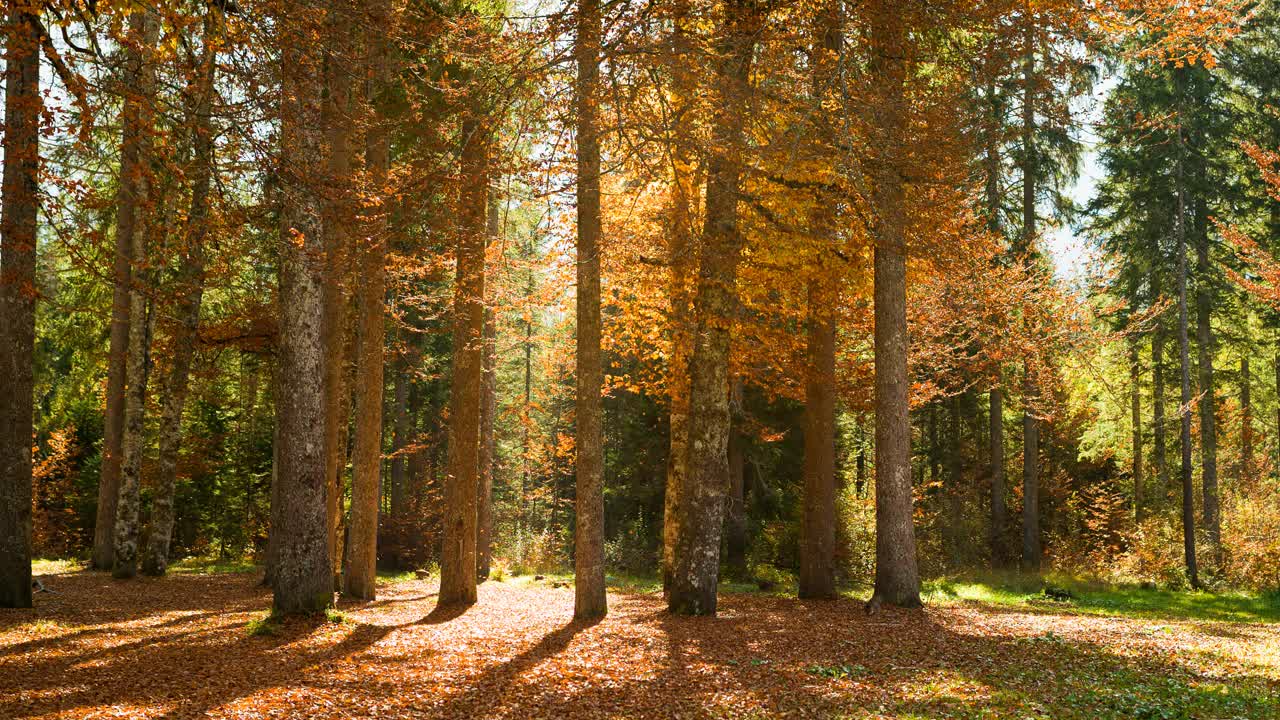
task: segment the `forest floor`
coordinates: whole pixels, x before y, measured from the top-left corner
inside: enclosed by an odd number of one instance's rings
[[[107,575],[53,566],[34,610],[0,611],[0,718],[597,718],[1089,718],[1279,718],[1280,714],[1280,624],[1258,608],[1198,594],[1180,602],[1060,604],[1005,598],[964,585],[934,586],[924,611],[885,610],[868,617],[856,599],[814,602],[750,593],[725,593],[718,618],[676,618],[665,613],[661,595],[629,585],[610,593],[610,616],[595,624],[572,623],[573,591],[548,579],[512,578],[482,584],[477,605],[462,612],[436,611],[434,581],[402,576],[382,580],[376,602],[343,604],[327,617],[272,622],[267,617],[270,595],[253,572],[175,573],[164,579],[113,580]]]

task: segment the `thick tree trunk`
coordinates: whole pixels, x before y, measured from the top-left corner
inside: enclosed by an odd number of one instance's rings
[[[670,426],[664,497],[662,573],[664,596],[670,593],[676,545],[681,517],[680,511],[687,474],[689,430],[689,365],[693,350],[693,334],[691,285],[698,254],[694,240],[692,211],[698,192],[694,176],[694,159],[690,142],[692,119],[689,114],[696,95],[694,75],[689,70],[693,46],[688,27],[690,7],[688,0],[679,0],[674,6],[668,63],[673,79],[673,101],[676,105],[671,154],[672,172],[671,208],[666,229],[669,261],[669,322],[671,330],[671,354],[669,363],[667,392],[670,404]]]
[[[833,201],[821,197],[810,216],[810,231],[815,239],[818,256],[808,286],[807,368],[805,405],[804,496],[801,526],[800,568],[798,593],[801,598],[836,598],[835,573],[836,512],[835,447],[836,418],[835,395],[836,322],[834,313],[839,304],[839,293],[827,264],[828,258],[837,251],[836,213]],[[814,101],[821,107],[828,94],[837,95],[836,82],[842,48],[841,3],[832,1],[823,7],[814,40],[811,86]],[[834,135],[825,112],[818,112],[816,119],[816,154],[821,155],[830,147]]]
[[[464,121],[461,167],[463,181],[458,206],[457,271],[454,304],[454,350],[448,461],[449,470],[445,485],[445,519],[440,563],[441,579],[439,602],[441,606],[474,604],[477,596],[477,496],[478,486],[481,390],[483,374],[483,337],[485,294],[485,254],[489,175],[489,130],[475,117]]]
[[[805,399],[804,490],[800,551],[799,597],[825,599],[835,597],[835,360],[836,330],[831,311],[837,304],[831,289],[818,279],[810,280],[808,291],[808,362]],[[830,224],[817,230],[830,240]]]
[[[496,318],[494,306],[495,289],[486,281],[487,298],[485,309],[483,338],[484,346],[481,411],[477,536],[477,574],[479,579],[487,580],[491,572],[493,535],[493,488],[495,467],[497,395]],[[501,223],[497,194],[491,187],[488,200],[487,231],[488,242],[497,243]]]
[[[125,419],[125,399],[130,331],[130,320],[134,246],[138,233],[142,183],[147,163],[143,146],[149,142],[150,129],[144,126],[151,100],[142,90],[145,67],[142,48],[149,47],[143,38],[146,12],[130,16],[130,29],[133,45],[127,49],[122,83],[124,100],[121,115],[122,133],[119,182],[116,201],[117,209],[116,243],[113,267],[113,289],[104,420],[104,435],[92,567],[110,571],[114,566],[115,525],[121,480]]]
[[[355,434],[350,525],[346,543],[348,564],[343,575],[343,594],[363,601],[376,598],[377,545],[381,488],[385,347],[385,310],[388,192],[386,187],[389,167],[389,129],[382,114],[374,112],[368,129],[366,155],[370,186],[379,203],[370,209],[372,217],[364,218],[367,232],[359,248],[360,281],[358,285],[357,356],[355,387]],[[377,99],[389,81],[390,50],[388,36],[391,20],[390,0],[370,0],[367,73],[374,89],[372,96]]]
[[[577,64],[577,186],[576,389],[575,608],[575,619],[599,618],[607,613],[604,552],[602,381],[600,289],[601,215],[598,110],[601,20],[598,0],[579,0],[575,49]]]
[[[323,93],[321,49],[313,45],[285,41],[282,46],[281,182],[283,199],[280,250],[280,361],[277,418],[279,435],[276,497],[272,509],[272,527],[276,537],[273,606],[280,613],[320,612],[333,604],[333,567],[329,554],[325,444],[315,441],[315,432],[325,427],[324,381],[325,351],[322,341],[324,259],[323,196],[312,183],[323,174],[324,154],[322,115]],[[311,26],[313,14],[319,14],[315,0],[280,18],[282,38],[305,37],[318,30]]]
[[[143,560],[143,573],[150,575],[163,575],[167,569],[174,519],[174,502],[178,456],[182,440],[182,419],[189,383],[189,375],[197,337],[202,302],[205,260],[204,245],[208,229],[209,194],[213,167],[213,143],[211,113],[216,67],[215,52],[206,49],[194,86],[190,91],[192,141],[194,166],[184,257],[177,281],[180,293],[173,339],[174,355],[164,389],[165,397],[161,421],[158,466],[159,486],[153,500],[147,552]],[[218,10],[211,7],[206,12],[204,24],[205,47],[216,41]]]
[[[1131,338],[1129,357],[1130,373],[1132,444],[1132,464],[1131,468],[1134,498],[1133,502],[1135,521],[1141,522],[1146,509],[1143,470],[1143,450],[1141,400],[1141,369],[1138,342],[1136,338]]]
[[[690,406],[687,474],[680,500],[681,506],[668,607],[674,614],[715,615],[725,495],[728,487],[729,391],[729,361],[730,327],[737,310],[736,282],[742,247],[737,208],[742,165],[744,115],[750,87],[750,71],[762,12],[754,0],[725,0],[725,19],[717,43],[716,86],[717,108],[712,131],[714,152],[709,159],[702,250],[695,302],[697,326],[690,366]]]
[[[1222,563],[1221,526],[1219,503],[1217,448],[1216,399],[1213,358],[1216,343],[1212,331],[1212,286],[1207,218],[1202,202],[1197,201],[1195,226],[1197,263],[1195,276],[1196,294],[1196,335],[1199,391],[1201,396],[1198,406],[1201,450],[1201,481],[1203,497],[1203,520],[1215,563],[1220,567]]]
[[[5,19],[5,116],[3,186],[0,207],[0,371],[5,379],[7,399],[0,406],[0,608],[28,608],[32,606],[32,459],[34,396],[34,360],[37,238],[39,203],[39,128],[44,106],[39,87],[40,39],[36,14],[20,6],[10,8]]]
[[[905,93],[907,36],[900,17],[888,3],[877,3],[870,11],[870,36],[876,40],[873,52],[875,106],[872,129],[880,152],[875,172],[871,201],[875,215],[874,288],[874,358],[876,509],[876,564],[874,592],[868,606],[871,610],[881,604],[918,608],[920,585],[913,520],[913,495],[911,479],[909,399],[906,261],[907,256],[905,190],[900,166],[905,157],[907,113]]]
[[[1185,561],[1189,582],[1194,589],[1199,587],[1195,542],[1195,526],[1190,405],[1192,401],[1190,373],[1187,288],[1186,191],[1184,185],[1184,144],[1183,129],[1179,123],[1177,130],[1177,152],[1176,171],[1177,215],[1175,222],[1178,268],[1178,332],[1181,392],[1181,402],[1179,410],[1181,425],[1181,457],[1182,513]]]

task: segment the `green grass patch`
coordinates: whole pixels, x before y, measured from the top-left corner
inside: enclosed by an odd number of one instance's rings
[[[1087,614],[1155,619],[1248,622],[1280,622],[1280,594],[1268,593],[1183,591],[1151,588],[1132,584],[1115,584],[1053,575],[1042,578],[1019,575],[1001,575],[975,578],[943,578],[927,581],[922,589],[922,596],[926,603],[942,605],[972,603],[1038,608]]]
[[[386,570],[379,570],[376,577],[381,581],[388,584],[398,584],[413,581],[417,579],[417,575],[415,571],[409,570],[398,571]]]
[[[281,628],[281,617],[273,613],[269,613],[263,617],[252,619],[246,625],[246,631],[248,635],[257,637],[277,635]]]
[[[168,572],[175,574],[193,574],[197,575],[251,573],[260,570],[261,566],[247,560],[236,560],[221,558],[202,558],[188,557],[171,564],[168,568]]]
[[[32,570],[33,576],[73,573],[87,569],[87,562],[77,559],[53,558],[40,558],[32,560]]]

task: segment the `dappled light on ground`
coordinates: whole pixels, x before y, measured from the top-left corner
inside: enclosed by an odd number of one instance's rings
[[[343,605],[331,617],[263,624],[270,597],[255,574],[185,575],[120,583],[103,574],[76,572],[45,577],[52,593],[40,594],[35,610],[0,612],[0,718],[517,718],[837,718],[842,717],[1275,718],[1280,710],[1280,626],[1261,623],[1103,617],[1064,610],[971,603],[865,615],[855,600],[811,603],[756,595],[727,595],[718,618],[676,618],[665,613],[659,594],[612,593],[610,617],[596,624],[572,623],[573,590],[526,582],[488,582],[481,586],[479,604],[462,612],[436,612],[433,582],[414,580],[382,584],[377,602]]]

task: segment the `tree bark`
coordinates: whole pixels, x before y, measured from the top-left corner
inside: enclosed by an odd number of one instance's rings
[[[1181,122],[1181,86],[1178,80],[1180,72],[1174,81],[1179,93],[1178,106],[1176,181],[1177,204],[1175,226],[1178,267],[1178,332],[1181,385],[1181,402],[1179,410],[1181,425],[1181,451],[1182,511],[1185,562],[1190,585],[1194,588],[1199,588],[1195,543],[1195,527],[1190,405],[1192,401],[1191,389],[1188,326],[1187,287],[1186,190],[1184,184],[1184,134]]]
[[[355,386],[355,439],[353,457],[351,517],[346,547],[349,562],[343,577],[343,594],[363,601],[376,598],[377,545],[381,488],[385,346],[385,307],[388,197],[389,133],[383,114],[375,111],[371,115],[366,142],[366,160],[371,191],[380,202],[369,210],[373,216],[364,218],[368,236],[361,239],[359,257],[360,280],[358,284],[357,359]],[[376,100],[389,83],[391,15],[390,0],[370,0],[367,72],[373,91],[372,100]]]
[[[355,211],[350,193],[352,183],[353,127],[351,119],[351,76],[350,47],[352,34],[348,24],[352,19],[343,7],[333,7],[324,31],[327,44],[324,79],[328,92],[320,116],[327,149],[327,163],[323,177],[327,180],[323,209],[325,271],[322,278],[322,315],[321,326],[323,350],[322,377],[324,412],[322,431],[326,486],[327,539],[334,589],[340,588],[344,554],[342,542],[344,477],[350,414],[350,388],[347,383],[348,314],[351,297],[348,269],[352,261],[352,226]]]
[[[5,120],[2,200],[0,204],[0,371],[5,379],[8,397],[0,406],[0,608],[32,608],[32,460],[34,397],[34,361],[37,239],[39,204],[39,128],[44,105],[39,86],[40,37],[34,10],[15,3],[5,17]]]
[[[104,420],[104,434],[92,566],[100,570],[111,570],[114,564],[115,526],[120,489],[123,454],[128,356],[130,337],[131,288],[133,284],[133,260],[135,239],[138,235],[140,188],[146,168],[144,146],[151,132],[144,128],[144,118],[151,100],[142,90],[142,79],[146,70],[143,55],[147,46],[143,36],[146,13],[138,13],[130,17],[130,44],[125,51],[125,64],[122,82],[124,100],[121,113],[122,135],[120,150],[120,172],[116,202],[117,210],[116,242],[113,269],[113,289]]]
[[[152,107],[156,85],[156,66],[144,56],[159,38],[158,20],[147,10],[132,16],[131,23],[137,23],[130,32],[142,42],[134,91],[142,97],[138,115],[138,176],[133,187],[134,218],[131,261],[134,274],[129,289],[130,320],[128,336],[125,395],[120,477],[114,527],[115,537],[112,575],[118,578],[132,578],[138,571],[141,469],[144,444],[146,393],[150,370],[150,349],[153,308],[149,297],[153,275],[148,269],[148,243],[157,234],[152,174],[148,164],[153,151],[154,114]]]
[[[1023,523],[1022,566],[1024,571],[1039,572],[1041,561],[1038,460],[1039,426],[1033,410],[1037,392],[1032,375],[1031,366],[1028,362],[1024,365],[1023,430]],[[1023,175],[1022,202],[1023,223],[1020,252],[1027,259],[1032,252],[1037,232],[1036,199],[1038,178],[1032,146],[1036,129],[1034,88],[1036,67],[1035,59],[1034,26],[1031,18],[1024,18],[1024,50],[1022,116],[1022,171]]]
[[[1160,495],[1167,500],[1171,491],[1171,485],[1167,459],[1167,434],[1165,410],[1164,351],[1165,338],[1163,326],[1158,324],[1152,335],[1152,372],[1153,394],[1152,418],[1153,424],[1153,452],[1156,477]]]
[[[1146,503],[1144,488],[1143,465],[1143,448],[1141,402],[1141,369],[1138,342],[1136,337],[1130,340],[1129,358],[1130,372],[1132,443],[1132,475],[1134,499],[1133,503],[1135,522],[1142,522]]]
[[[174,356],[164,390],[165,398],[161,421],[158,464],[159,486],[153,500],[147,552],[143,560],[143,573],[159,577],[167,571],[174,520],[174,504],[178,456],[182,440],[182,419],[188,390],[190,369],[197,337],[202,302],[205,260],[204,245],[208,231],[209,197],[214,162],[211,114],[216,68],[216,52],[211,49],[217,41],[218,10],[211,6],[206,11],[204,22],[205,51],[189,96],[194,167],[183,260],[177,281],[180,293],[173,339]]]
[[[600,618],[607,613],[604,550],[602,383],[600,288],[601,218],[600,178],[601,167],[598,120],[601,20],[598,0],[579,0],[575,49],[577,65],[577,170],[576,327],[576,398],[575,593],[575,619]]]
[[[726,522],[726,563],[731,576],[741,579],[746,579],[748,570],[746,553],[747,547],[747,522],[745,502],[745,447],[748,441],[742,433],[735,429],[731,433],[728,451],[729,480],[730,484]]]
[[[800,598],[826,599],[835,597],[836,488],[835,473],[835,378],[836,322],[833,311],[839,304],[839,292],[827,266],[827,258],[838,250],[834,201],[820,197],[809,218],[818,253],[808,285],[807,369],[805,391],[804,501],[801,522],[800,569],[798,591]],[[811,80],[812,99],[817,105],[815,154],[821,156],[832,145],[833,133],[827,115],[821,109],[828,94],[839,95],[836,85],[842,49],[841,2],[831,2],[824,5],[815,31]]]
[[[493,488],[495,468],[497,396],[496,357],[497,326],[494,304],[495,292],[491,284],[486,280],[487,299],[485,306],[483,339],[484,347],[481,410],[477,536],[477,576],[486,581],[491,573],[493,534]],[[501,225],[497,193],[491,187],[488,200],[487,237],[489,243],[497,243]]]
[[[1241,443],[1241,462],[1238,479],[1241,489],[1249,487],[1254,476],[1254,441],[1253,414],[1251,400],[1251,371],[1248,353],[1241,356],[1240,371]]]
[[[458,207],[457,265],[454,304],[454,348],[448,459],[449,470],[445,485],[445,519],[440,563],[441,579],[439,602],[441,606],[474,604],[477,596],[477,494],[478,486],[481,390],[483,373],[483,336],[485,293],[485,245],[489,176],[489,131],[480,119],[472,117],[464,120],[461,174],[463,180]]]
[[[674,124],[671,154],[672,172],[671,208],[666,229],[669,260],[669,321],[671,329],[671,355],[669,363],[667,391],[670,405],[669,442],[664,495],[662,572],[664,596],[669,595],[673,576],[676,541],[679,536],[683,496],[688,470],[690,360],[693,354],[692,301],[691,285],[698,254],[694,240],[692,210],[698,191],[694,179],[694,159],[690,143],[692,119],[690,109],[695,101],[695,79],[687,67],[693,60],[689,24],[690,3],[686,0],[678,0],[673,7],[670,59],[668,63],[673,82]]]
[[[1201,450],[1201,479],[1203,498],[1203,520],[1215,563],[1220,567],[1222,563],[1221,528],[1218,482],[1216,406],[1216,391],[1214,375],[1213,354],[1216,343],[1211,326],[1213,301],[1211,289],[1212,285],[1209,249],[1209,235],[1203,201],[1195,201],[1196,263],[1195,275],[1196,297],[1196,337],[1200,401],[1198,406]]]
[[[697,326],[690,366],[690,405],[687,474],[680,500],[681,506],[668,607],[675,614],[714,615],[716,611],[720,547],[728,477],[730,325],[737,309],[736,284],[742,246],[737,207],[742,168],[744,118],[750,87],[750,73],[757,34],[764,12],[755,0],[725,0],[725,18],[718,32],[715,86],[717,108],[712,133],[713,152],[709,159],[702,249],[695,302]]]
[[[313,440],[317,429],[325,428],[324,376],[325,352],[322,337],[325,233],[323,225],[324,199],[313,183],[325,168],[322,111],[323,98],[322,47],[288,40],[282,43],[281,178],[283,207],[280,246],[280,374],[277,415],[279,433],[276,499],[272,509],[272,526],[276,536],[273,606],[280,613],[320,612],[333,605],[333,567],[329,553],[325,443]],[[301,7],[280,17],[282,38],[306,37],[316,31],[312,17],[319,14],[318,0],[306,0]]]
[[[1003,394],[999,383],[989,391],[990,452],[991,494],[990,502],[991,508],[990,548],[993,568],[1002,568],[1008,564],[1008,551],[1005,544],[1008,522],[1008,515],[1006,497],[1006,479],[1004,463],[1003,414]]]
[[[908,117],[905,98],[907,36],[900,17],[888,3],[876,3],[870,11],[870,37],[875,38],[873,53],[874,102],[873,132],[880,154],[873,172],[872,206],[875,214],[874,289],[874,366],[876,517],[876,565],[874,593],[867,607],[889,604],[904,607],[920,607],[920,585],[913,520],[910,443],[906,266],[907,255],[905,189],[900,167],[905,157],[905,134]]]
[[[962,473],[963,463],[961,433],[961,395],[953,395],[949,400],[947,438],[947,479],[945,491],[947,499],[947,532],[948,550],[952,566],[959,569],[963,561],[962,548],[964,535],[961,528],[964,494],[962,484]]]

